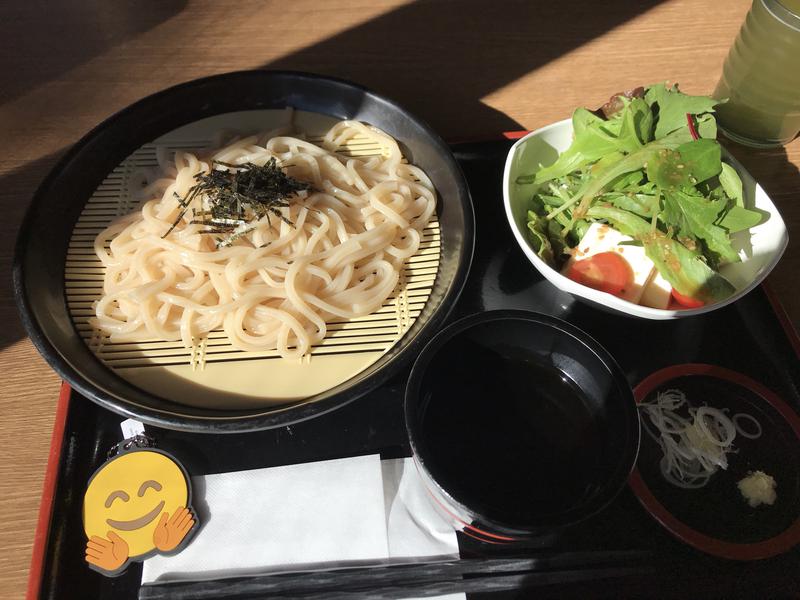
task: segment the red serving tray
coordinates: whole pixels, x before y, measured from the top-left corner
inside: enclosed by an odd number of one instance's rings
[[[45,474],[28,580],[27,599],[32,600],[39,598],[44,570],[47,547],[51,532],[51,520],[58,481],[58,475],[62,459],[61,453],[64,446],[64,433],[71,405],[72,390],[66,382],[61,387],[55,416],[47,467]],[[800,338],[767,281],[760,286],[763,291],[774,315],[795,353],[795,358],[800,358]],[[502,137],[508,140],[520,139],[528,132],[505,132]],[[76,552],[82,552],[82,548],[78,548]]]

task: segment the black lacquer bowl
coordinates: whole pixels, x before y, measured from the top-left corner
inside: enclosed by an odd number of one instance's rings
[[[474,219],[468,189],[461,171],[445,143],[427,125],[390,100],[352,83],[306,73],[269,71],[243,71],[196,80],[156,93],[115,114],[86,135],[63,157],[37,190],[19,233],[13,271],[15,296],[24,324],[34,344],[53,368],[79,392],[101,405],[123,415],[166,428],[211,432],[238,432],[282,426],[317,416],[352,401],[387,380],[422,349],[453,307],[467,277],[474,244]],[[437,189],[441,244],[439,270],[429,298],[410,330],[371,366],[331,389],[292,404],[241,409],[191,407],[136,387],[99,361],[78,334],[69,313],[65,293],[65,261],[72,231],[89,197],[109,173],[136,149],[172,130],[207,117],[239,111],[281,109],[289,107],[342,119],[353,119],[375,125],[397,139],[408,159],[427,173]]]
[[[414,364],[406,391],[405,406],[406,426],[417,466],[434,501],[464,533],[488,542],[505,543],[546,537],[583,520],[603,509],[624,487],[637,457],[640,431],[633,395],[622,371],[609,353],[586,333],[574,326],[550,316],[526,311],[500,310],[475,314],[454,323],[434,337]]]

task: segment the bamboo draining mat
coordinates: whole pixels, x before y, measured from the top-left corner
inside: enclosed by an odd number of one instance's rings
[[[222,331],[214,331],[188,349],[180,341],[112,342],[92,329],[88,321],[94,314],[93,305],[101,297],[104,269],[93,250],[94,238],[116,218],[137,209],[139,202],[132,193],[142,170],[157,166],[156,153],[160,146],[170,151],[208,147],[219,130],[264,131],[276,127],[285,116],[284,111],[250,111],[213,117],[176,130],[137,150],[108,175],[89,199],[73,231],[67,257],[65,280],[68,306],[78,333],[100,359],[122,377],[148,391],[179,402],[201,406],[230,408],[272,404],[301,399],[323,392],[357,375],[390,349],[414,323],[428,299],[439,269],[440,249],[439,224],[435,217],[423,232],[420,250],[407,261],[396,290],[377,312],[357,319],[330,321],[325,339],[300,360],[284,360],[275,351],[251,352],[233,349]],[[317,141],[334,121],[328,117],[299,112],[293,117],[296,129],[307,132],[309,141]],[[381,154],[383,148],[367,139],[356,137],[341,152],[347,156],[368,156]]]

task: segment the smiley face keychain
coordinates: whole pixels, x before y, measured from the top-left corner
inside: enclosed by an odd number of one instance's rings
[[[198,522],[191,505],[191,491],[190,480],[185,470],[177,460],[166,452],[155,449],[153,439],[143,435],[137,435],[116,445],[109,453],[109,458],[90,478],[84,498],[83,511],[83,522],[87,540],[84,557],[90,567],[106,575],[113,576],[121,574],[131,561],[140,561],[155,554],[175,554],[185,546],[197,528]]]

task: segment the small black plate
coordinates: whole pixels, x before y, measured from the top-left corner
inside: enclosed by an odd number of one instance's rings
[[[734,442],[735,452],[728,454],[728,469],[716,472],[704,487],[696,489],[682,489],[667,482],[660,473],[661,450],[649,435],[643,435],[637,467],[631,477],[631,486],[647,510],[678,538],[703,551],[726,558],[745,560],[761,559],[783,552],[800,542],[800,418],[772,391],[750,378],[731,370],[705,364],[688,364],[669,367],[652,374],[635,388],[637,403],[652,398],[658,393],[670,389],[680,389],[694,406],[704,404],[719,409],[729,408],[731,416],[741,413],[749,414],[759,422],[763,432],[757,440],[737,435]],[[757,469],[775,478],[777,497],[773,506],[751,507],[740,494],[736,483]],[[744,420],[741,425],[754,431],[756,427]]]

